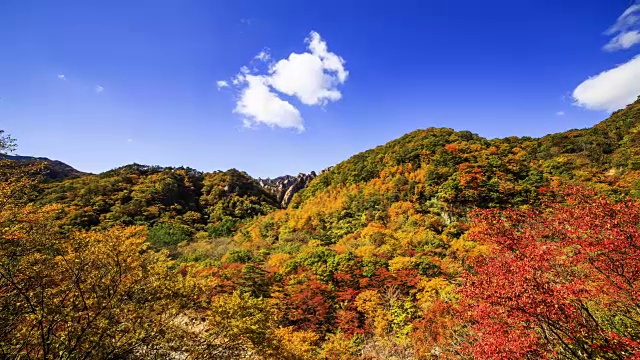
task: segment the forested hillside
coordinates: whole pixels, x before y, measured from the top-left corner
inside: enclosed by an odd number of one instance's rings
[[[0,155],[3,159],[15,161],[18,165],[27,166],[37,162],[43,162],[45,165],[42,172],[45,179],[55,181],[70,178],[80,177],[86,174],[62,162],[45,158],[40,158],[28,156],[20,156],[3,154]]]
[[[9,358],[126,358],[383,359],[482,358],[489,359],[619,359],[640,356],[640,260],[640,100],[593,127],[535,138],[486,139],[470,132],[436,128],[415,131],[379,147],[359,154],[320,174],[283,209],[280,202],[245,173],[235,170],[205,174],[189,168],[161,168],[133,164],[101,174],[50,182],[39,179],[38,165],[0,167],[4,183],[0,216],[0,320],[7,325],[0,332],[0,354]]]

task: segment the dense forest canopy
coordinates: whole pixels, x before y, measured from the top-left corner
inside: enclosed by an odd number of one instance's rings
[[[640,356],[640,309],[638,305],[640,269],[640,104],[639,100],[593,127],[535,138],[486,139],[470,132],[441,128],[419,130],[355,156],[320,174],[285,207],[253,178],[235,169],[206,174],[189,168],[167,168],[132,164],[100,174],[47,177],[46,163],[0,160],[0,203],[0,324],[0,353],[2,358],[299,359],[430,359],[434,358],[539,359],[620,359]],[[0,148],[5,152],[15,149],[14,140],[0,132]]]

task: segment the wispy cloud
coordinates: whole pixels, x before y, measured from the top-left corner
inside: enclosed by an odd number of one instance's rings
[[[605,33],[605,35],[612,36],[611,40],[602,48],[606,51],[615,51],[628,49],[640,43],[640,1],[636,1],[634,4],[627,8],[617,20]]]
[[[229,83],[225,80],[220,80],[216,82],[216,85],[219,90],[220,89],[224,88],[229,87]]]
[[[269,49],[262,50],[259,54],[254,57],[254,60],[258,60],[264,62],[268,62],[271,58],[271,56],[269,52]]]
[[[281,94],[292,96],[303,104],[310,106],[322,106],[341,99],[342,95],[338,87],[346,82],[349,73],[345,68],[345,62],[343,58],[336,54],[329,51],[326,43],[317,32],[312,32],[305,40],[307,47],[307,51],[300,53],[291,53],[288,57],[272,62],[268,48],[262,51],[253,58],[265,63],[270,62],[265,72],[255,69],[251,70],[244,65],[231,80],[239,95],[234,112],[242,116],[244,125],[250,127],[260,124],[264,124],[272,127],[293,128],[304,131],[303,119],[298,108],[288,101],[282,99]]]
[[[631,60],[612,69],[605,71],[582,82],[573,92],[573,97],[577,105],[594,110],[603,110],[614,111],[623,107],[633,102],[640,93],[640,54]]]
[[[95,88],[95,92],[98,93],[102,93],[104,91],[104,87],[99,85],[96,85]]]
[[[556,115],[559,116],[564,116],[565,114],[565,112],[563,111],[560,111],[556,112]]]
[[[67,81],[67,79],[65,75],[63,74],[59,74],[58,73],[57,78],[61,80]]]

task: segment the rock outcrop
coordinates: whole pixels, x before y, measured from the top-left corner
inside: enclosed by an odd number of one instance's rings
[[[315,172],[312,172],[308,174],[301,173],[297,176],[287,175],[271,179],[270,178],[264,179],[258,179],[259,184],[268,192],[274,196],[283,208],[287,207],[296,193],[303,189],[317,176]]]

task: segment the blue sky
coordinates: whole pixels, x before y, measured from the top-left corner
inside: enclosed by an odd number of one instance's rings
[[[433,126],[472,131],[488,138],[516,135],[540,136],[548,133],[591,126],[640,93],[640,38],[640,5],[624,0],[364,1],[210,1],[206,0],[102,1],[53,1],[5,0],[0,2],[0,127],[18,139],[20,154],[56,158],[84,171],[99,172],[133,162],[171,166],[185,165],[206,171],[236,167],[260,178],[319,170],[416,129]]]

